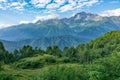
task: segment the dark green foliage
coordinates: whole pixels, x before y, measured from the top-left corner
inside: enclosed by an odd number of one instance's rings
[[[63,66],[63,65],[51,67],[47,70],[42,73],[39,74],[39,76],[36,76],[31,79],[36,80],[119,80],[120,78],[120,53],[115,53],[107,57],[99,59],[95,61],[93,62],[95,63],[83,65],[79,66],[81,65],[77,66],[79,65],[68,65],[70,64]]]
[[[65,55],[68,57],[72,58],[76,58],[78,56],[78,52],[77,51],[74,47],[70,47],[70,49],[69,47]]]
[[[72,60],[68,57],[65,57],[61,58],[60,62],[65,63],[70,63],[71,61]]]
[[[55,45],[56,46],[50,47],[52,46],[48,46],[46,49],[46,53],[52,55],[60,57],[62,57],[62,52],[59,47]]]
[[[78,60],[79,55],[77,49],[73,47],[69,47],[71,48],[65,48],[63,52],[65,56],[65,57],[69,57],[72,63],[73,62],[78,62],[79,58]]]
[[[29,46],[24,46],[20,51],[21,55],[22,53],[21,57],[28,57],[33,55],[33,51],[32,47],[28,45]]]
[[[20,59],[21,58],[21,54],[20,51],[15,49],[13,53],[15,58],[14,57],[15,61],[16,61]]]
[[[33,54],[34,52],[33,56],[34,55],[38,54],[41,55],[45,54],[45,51],[40,48],[36,47],[35,48],[34,50],[33,48]]]
[[[5,56],[4,62],[6,63],[10,63],[15,61],[15,58],[13,54],[11,53],[6,53]]]
[[[0,72],[2,69],[2,65],[0,61]]]
[[[16,67],[16,68],[29,69],[40,68],[44,66],[44,63],[43,63],[39,61],[26,61],[22,60],[20,61],[15,63],[12,65]]]
[[[105,68],[101,69],[102,74],[103,78],[102,80],[107,80],[105,79],[114,80],[118,80],[120,77],[120,53],[115,53],[109,56],[110,57],[103,58],[99,60],[95,61],[95,63],[93,64],[101,65]],[[100,70],[100,69],[99,68],[99,70]]]
[[[5,50],[4,46],[3,45],[1,41],[0,44],[0,61],[4,61],[4,63],[7,63],[15,61],[14,60],[13,54],[12,54]]]
[[[58,46],[53,46],[53,55],[61,57],[62,56],[62,52]]]
[[[111,53],[118,51],[116,52],[120,51],[119,49],[120,43],[120,31],[112,31],[110,32],[109,32],[102,36],[98,38],[97,39],[85,44],[80,44],[77,48],[79,55],[81,64],[82,63],[86,62],[90,63],[94,60],[99,58],[109,56],[107,55],[113,54]]]
[[[52,54],[53,53],[51,45],[50,47],[49,45],[46,49],[46,53],[48,54]]]
[[[0,80],[16,80],[14,76],[11,74],[3,72],[0,72]]]
[[[2,42],[0,42],[0,48],[1,50],[5,50],[5,49]]]
[[[55,66],[57,67],[53,67],[49,68],[49,69],[38,76],[33,78],[33,80],[87,80],[87,78],[85,70],[77,66],[70,66],[72,67],[64,66]]]
[[[42,59],[46,62],[44,63],[56,63],[56,58],[52,56],[46,56]]]
[[[3,60],[4,60],[4,58],[6,51],[4,47],[2,42],[0,42],[0,61]]]

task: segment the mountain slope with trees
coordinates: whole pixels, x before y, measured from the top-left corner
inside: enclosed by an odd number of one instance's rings
[[[0,43],[0,80],[46,80],[92,80],[119,80],[120,78],[120,65],[119,67],[120,59],[120,31],[111,31],[98,38],[87,43],[78,45],[75,49],[75,47],[65,47],[64,50],[62,50],[57,46],[48,46],[46,50],[42,50],[42,49],[36,47],[35,49],[30,46],[29,45],[25,46],[19,50],[14,50],[13,54],[7,51],[6,51],[2,43]]]

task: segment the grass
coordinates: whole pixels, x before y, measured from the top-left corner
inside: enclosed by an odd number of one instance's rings
[[[42,60],[44,64],[45,65],[41,68],[37,67],[39,68],[24,69],[20,68],[16,68],[14,65],[14,63],[12,64],[6,64],[8,65],[4,64],[2,65],[3,71],[3,72],[11,74],[16,77],[16,80],[29,80],[34,76],[36,76],[41,73],[47,71],[50,67],[63,66],[73,66],[80,67],[80,65],[78,64],[66,63],[62,62],[62,58],[59,58],[51,55],[45,54],[44,55],[40,56],[42,55],[37,55],[33,57],[25,58],[15,62],[16,63],[24,62],[31,61],[31,62],[34,61],[38,61]],[[45,62],[46,58],[47,59],[49,60],[50,59],[54,59],[57,61],[55,63],[49,62]]]
[[[68,66],[72,67],[73,66],[79,67],[82,65],[69,63],[67,64],[61,64],[51,65],[47,66],[47,65],[42,68],[32,69],[18,69],[14,68],[10,65],[5,65],[3,66],[4,70],[4,72],[6,72],[12,74],[16,77],[17,80],[28,80],[32,78],[34,76],[36,76],[41,73],[48,70],[50,67],[63,66]]]

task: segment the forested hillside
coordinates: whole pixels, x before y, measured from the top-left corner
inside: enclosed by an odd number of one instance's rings
[[[46,50],[43,50],[39,48],[32,48],[31,46],[27,45],[22,48],[19,50],[13,50],[15,51],[11,53],[5,50],[3,43],[0,43],[0,80],[120,80],[120,35],[120,31],[111,31],[96,39],[84,44],[80,44],[76,47],[66,47],[62,50],[56,45],[47,47]]]

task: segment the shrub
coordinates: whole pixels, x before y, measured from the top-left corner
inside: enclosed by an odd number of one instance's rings
[[[43,73],[36,77],[34,77],[30,80],[87,80],[87,78],[85,74],[85,70],[83,68],[83,70],[77,67],[78,66],[70,66],[72,67],[65,66],[58,66],[56,67],[51,67],[46,71],[43,72]]]
[[[70,63],[70,58],[66,57],[64,57],[60,59],[59,62],[64,63]]]
[[[56,63],[56,60],[54,56],[46,56],[42,58],[44,61],[44,62],[49,63]]]
[[[11,74],[9,74],[4,72],[0,72],[0,80],[15,80],[15,76],[14,76]]]
[[[44,66],[44,64],[42,62],[38,61],[25,61],[23,62],[19,62],[15,63],[15,66],[18,68],[27,69],[40,68]]]
[[[0,70],[2,70],[2,66],[0,62]]]

